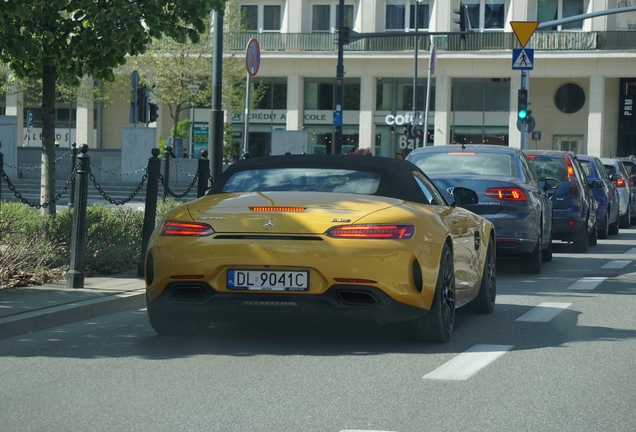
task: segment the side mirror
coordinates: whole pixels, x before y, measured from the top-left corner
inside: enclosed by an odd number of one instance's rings
[[[598,179],[592,181],[588,181],[588,184],[591,189],[602,189],[604,186],[602,180]]]
[[[455,202],[458,206],[467,205],[478,204],[478,196],[476,192],[470,189],[462,187],[455,187],[453,190],[453,195]]]
[[[546,178],[541,180],[545,183],[543,187],[545,191],[547,191],[551,189],[555,189],[559,187],[560,186],[560,182],[558,179],[550,177],[546,177]]]

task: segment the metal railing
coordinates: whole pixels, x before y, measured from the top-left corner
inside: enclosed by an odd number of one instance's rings
[[[526,47],[538,50],[555,51],[636,50],[636,31],[536,31]],[[224,50],[230,52],[244,52],[250,38],[257,38],[262,52],[337,52],[337,33],[239,33],[224,34]],[[509,50],[520,46],[513,32],[477,32],[466,35],[464,39],[458,34],[432,37],[438,51],[486,51]],[[414,37],[405,33],[398,36],[370,38],[356,41],[344,46],[345,51],[407,52],[414,50]],[[418,49],[430,50],[430,37],[419,37]]]

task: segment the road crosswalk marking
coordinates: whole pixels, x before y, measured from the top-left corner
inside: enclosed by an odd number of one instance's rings
[[[608,278],[606,277],[584,277],[568,287],[567,290],[578,290],[589,291],[593,290],[604,281]]]
[[[636,254],[636,248],[632,248],[630,249],[623,254]]]
[[[523,315],[516,319],[516,321],[531,322],[548,322],[564,310],[571,306],[571,303],[543,302]]]
[[[629,260],[613,260],[603,265],[601,268],[610,269],[621,269],[625,267],[631,263],[633,261]]]
[[[494,345],[478,344],[439,367],[423,377],[423,379],[446,380],[467,380],[479,371],[511,349],[514,345]]]

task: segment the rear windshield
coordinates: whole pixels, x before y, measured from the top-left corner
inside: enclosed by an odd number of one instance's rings
[[[534,158],[530,157],[528,159],[537,177],[540,178],[550,177],[555,178],[561,182],[567,182],[568,180],[565,160],[563,157],[553,158]]]
[[[257,169],[238,172],[231,176],[223,188],[223,192],[278,191],[332,192],[337,193],[372,194],[377,191],[380,180],[379,174],[371,172],[352,170],[320,168],[273,168],[269,169]]]
[[[462,175],[473,174],[493,176],[506,176],[504,177],[516,176],[514,161],[513,156],[509,154],[490,152],[473,152],[469,151],[465,152],[458,151],[445,153],[433,152],[428,153],[424,152],[414,156],[410,161],[414,163],[428,175],[444,174],[455,175]]]
[[[588,178],[594,177],[593,173],[592,172],[591,161],[579,159],[580,162],[583,168],[585,173]]]
[[[607,172],[610,176],[616,173],[616,169],[614,165],[604,165],[605,168]]]

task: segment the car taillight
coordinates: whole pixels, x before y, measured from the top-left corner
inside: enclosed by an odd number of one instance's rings
[[[409,239],[413,237],[416,228],[412,225],[361,225],[343,225],[330,228],[325,234],[330,237],[339,238],[352,238],[375,239]]]
[[[578,195],[579,193],[579,185],[576,178],[575,174],[574,169],[570,160],[568,157],[565,157],[566,168],[567,170],[568,179],[570,186],[571,194],[574,195]]]
[[[617,179],[619,180],[612,180],[612,182],[617,188],[621,188],[626,186],[626,182],[622,179]]]
[[[494,188],[488,188],[484,193],[484,195],[493,198],[505,201],[526,201],[526,195],[524,191],[520,188],[508,187],[496,187]]]
[[[207,236],[215,233],[212,227],[206,224],[193,222],[165,221],[161,230],[161,235],[172,236]]]

